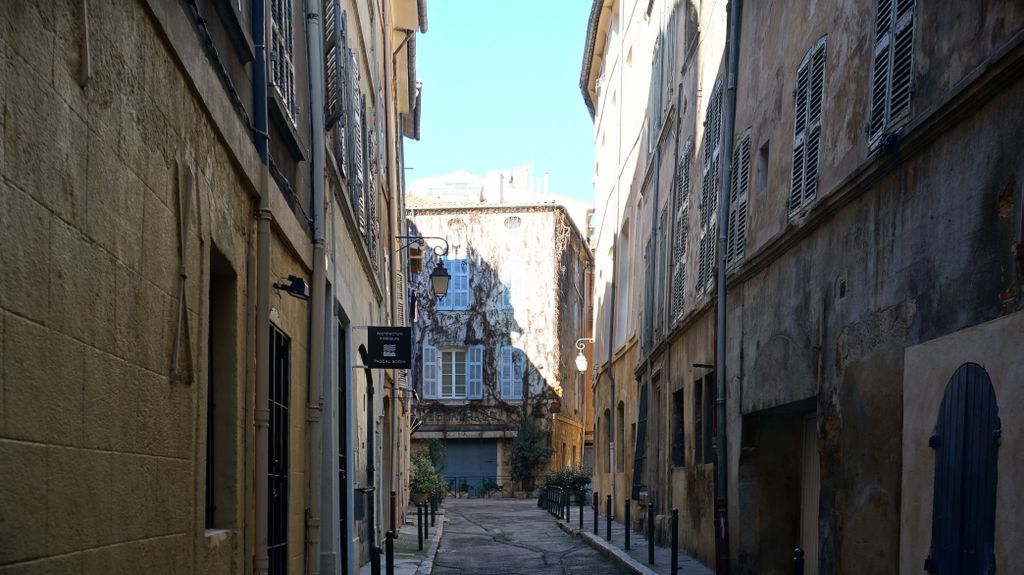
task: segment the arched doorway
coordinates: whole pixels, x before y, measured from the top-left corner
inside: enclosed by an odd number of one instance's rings
[[[935,469],[931,553],[926,562],[926,570],[937,575],[988,575],[994,572],[994,542],[997,466],[997,452],[1001,431],[996,395],[987,372],[979,364],[967,363],[958,369],[947,384],[935,430],[929,442],[935,450]]]

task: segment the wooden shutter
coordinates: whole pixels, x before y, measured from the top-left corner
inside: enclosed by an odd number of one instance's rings
[[[671,313],[674,320],[678,320],[682,313],[685,302],[684,292],[686,267],[685,262],[688,231],[688,206],[690,171],[690,164],[692,149],[692,141],[688,141],[676,167],[674,199],[673,200],[675,215],[674,219],[672,257],[673,265]]]
[[[808,51],[797,73],[797,84],[794,94],[795,105],[794,120],[794,145],[789,209],[791,216],[810,203],[816,195],[818,178],[820,141],[824,88],[825,56],[825,38],[822,38]]]
[[[512,359],[511,355],[512,348],[509,346],[502,346],[500,350],[499,366],[500,378],[500,393],[502,398],[507,399],[512,399]]]
[[[925,563],[926,570],[937,575],[988,575],[995,572],[994,541],[998,446],[1001,436],[1001,425],[995,393],[988,375],[982,367],[972,362],[960,367],[947,384],[936,426],[936,434],[928,441],[935,450],[935,474],[933,503],[931,553]]]
[[[634,454],[634,467],[633,472],[632,495],[633,499],[637,499],[645,485],[643,481],[644,463],[646,452],[646,434],[647,412],[648,401],[647,400],[648,391],[645,387],[641,392],[639,399],[636,439]]]
[[[884,133],[890,131],[899,123],[909,118],[912,87],[915,0],[880,0],[875,18],[876,34],[874,47],[871,92],[871,103],[868,126],[869,141],[874,142]]]
[[[751,154],[751,138],[749,130],[734,151],[733,168],[730,190],[730,201],[728,221],[727,248],[727,263],[732,264],[742,259],[745,249],[745,238],[748,207]]]
[[[892,46],[891,81],[890,94],[889,117],[890,125],[895,124],[909,117],[911,96],[914,24],[914,0],[896,0],[893,25]]]
[[[339,0],[324,0],[322,5],[323,21],[324,72],[325,84],[324,125],[326,131],[330,132],[339,116],[339,53],[340,49],[338,16],[339,12]]]
[[[422,384],[423,397],[427,399],[435,399],[438,395],[439,378],[438,351],[435,347],[425,344],[423,347],[423,386]]]
[[[701,230],[697,292],[702,293],[711,287],[714,274],[716,220],[715,216],[720,188],[719,173],[720,159],[719,155],[721,130],[721,79],[715,84],[708,107],[705,121],[704,164],[700,212]]]
[[[483,369],[483,346],[476,345],[469,348],[467,355],[467,398],[472,399],[482,399]]]

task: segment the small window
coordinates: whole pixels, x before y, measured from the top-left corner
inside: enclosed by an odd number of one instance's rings
[[[508,216],[504,221],[504,225],[506,229],[513,230],[520,228],[522,221],[521,217],[517,216]]]

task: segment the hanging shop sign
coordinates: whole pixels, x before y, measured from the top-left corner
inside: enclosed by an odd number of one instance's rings
[[[395,369],[411,369],[411,327],[377,326],[368,326],[368,366],[372,368]]]

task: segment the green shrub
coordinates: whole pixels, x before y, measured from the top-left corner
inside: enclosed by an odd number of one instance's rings
[[[510,475],[513,480],[519,482],[525,490],[532,490],[535,471],[549,459],[555,451],[546,445],[547,435],[533,422],[533,418],[526,417],[521,422],[517,434],[510,446]]]
[[[543,479],[543,485],[546,487],[557,487],[565,490],[575,496],[579,496],[591,482],[591,470],[580,466],[548,470]]]
[[[410,491],[414,493],[438,493],[442,500],[448,488],[442,475],[436,470],[429,453],[426,451],[417,451],[411,456],[412,470],[412,474],[410,482]]]

